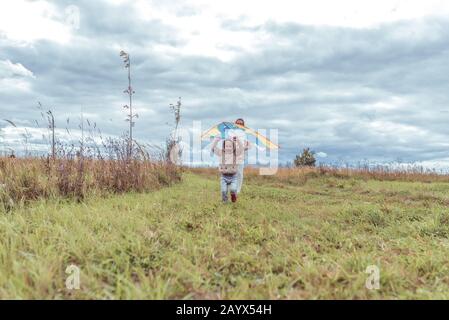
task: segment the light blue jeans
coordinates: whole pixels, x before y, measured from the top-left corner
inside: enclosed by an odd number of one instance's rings
[[[228,191],[230,191],[230,193],[237,193],[237,189],[238,183],[237,178],[237,174],[229,175],[224,175],[222,174],[220,179],[222,198],[223,202],[227,202],[228,200]]]
[[[237,192],[238,194],[242,191],[241,190],[243,184],[244,168],[244,164],[240,164],[238,165],[237,180]]]

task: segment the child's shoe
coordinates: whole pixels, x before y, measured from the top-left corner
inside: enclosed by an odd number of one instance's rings
[[[227,203],[228,201],[228,197],[227,193],[224,193],[223,191],[222,195],[222,199],[223,203]]]
[[[237,200],[237,193],[233,193],[235,192],[231,193],[231,199],[234,204]]]

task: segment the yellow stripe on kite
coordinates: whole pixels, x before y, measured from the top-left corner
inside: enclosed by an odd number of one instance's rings
[[[253,135],[254,136],[258,139],[265,145],[270,149],[278,149],[280,148],[279,145],[274,144],[274,143],[267,138],[262,135],[254,130],[244,126],[238,125],[236,123],[236,126],[242,129],[249,134]]]
[[[202,140],[207,139],[208,139],[215,136],[220,135],[220,131],[218,130],[217,126],[215,126],[213,127],[204,133],[202,134],[201,138]]]
[[[259,133],[247,127],[235,124],[235,126],[243,130],[248,134],[252,135],[255,137],[269,149],[279,149],[280,147]],[[211,138],[209,137],[214,137],[222,135],[221,134],[218,128],[218,124],[208,130],[204,133],[202,134],[201,139],[201,140],[205,140]]]

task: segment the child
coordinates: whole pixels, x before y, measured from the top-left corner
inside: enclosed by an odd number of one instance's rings
[[[216,138],[212,147],[212,152],[220,157],[220,161],[219,170],[221,174],[221,187],[222,199],[225,204],[228,200],[228,189],[230,189],[231,199],[234,204],[237,200],[238,178],[237,180],[238,166],[237,159],[244,151],[243,146],[239,139],[235,137],[232,139],[224,139],[222,144],[222,148],[217,148],[218,142],[222,139]]]

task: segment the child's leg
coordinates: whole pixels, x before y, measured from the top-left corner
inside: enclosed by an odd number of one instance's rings
[[[236,202],[237,200],[238,188],[239,178],[237,174],[235,174],[232,178],[232,180],[230,186],[231,198],[232,202]]]
[[[228,185],[224,177],[222,175],[220,179],[221,188],[222,200],[223,202],[227,202],[228,200],[228,194],[227,196],[228,190]]]
[[[241,190],[243,183],[244,168],[244,164],[240,164],[238,165],[237,182],[237,193],[238,195],[241,191]]]

